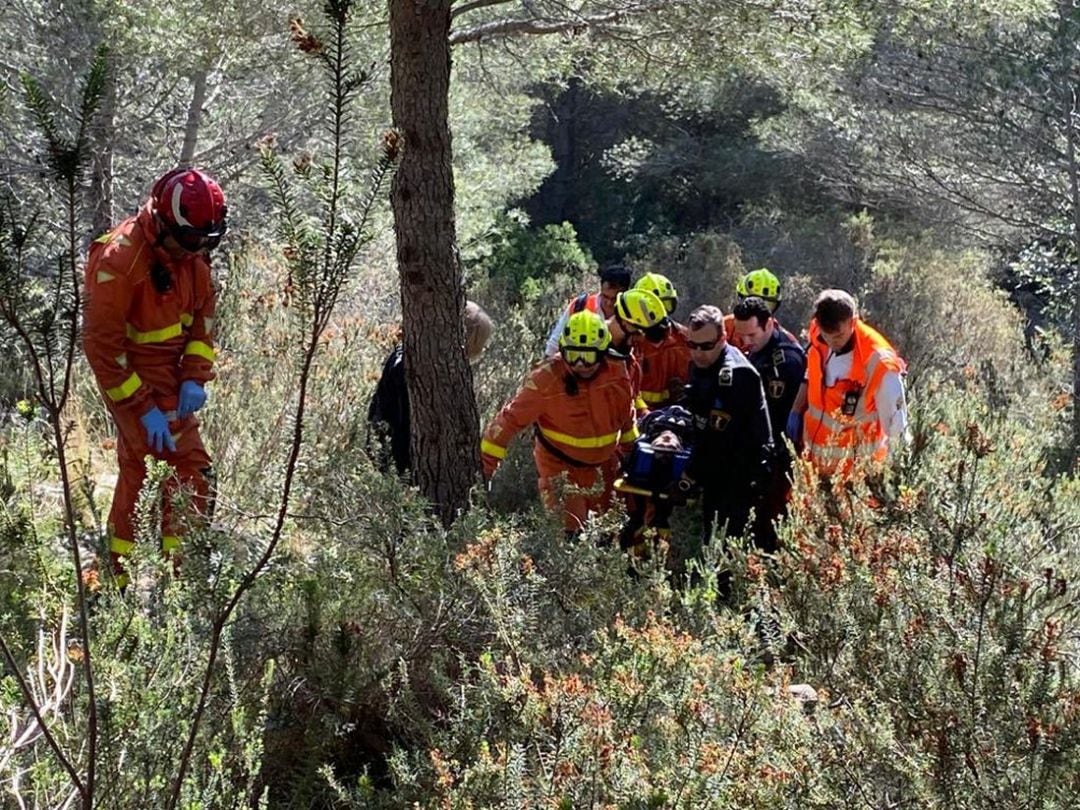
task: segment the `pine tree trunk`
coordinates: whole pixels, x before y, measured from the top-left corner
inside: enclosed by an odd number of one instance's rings
[[[456,244],[451,139],[448,120],[450,68],[449,28],[451,0],[389,0],[391,40],[391,102],[394,127],[404,136],[404,153],[393,181],[391,197],[394,216],[403,318],[403,338],[408,392],[411,409],[411,452],[417,483],[446,526],[467,506],[469,490],[476,480],[479,467],[479,426],[470,368],[465,356],[463,317],[465,298]]]
[[[1072,239],[1075,256],[1080,256],[1080,168],[1077,151],[1077,91],[1070,86],[1065,93],[1063,114],[1066,133],[1067,159],[1072,220]],[[1080,459],[1080,268],[1073,266],[1070,286],[1072,334],[1072,451],[1074,472]]]
[[[192,165],[195,153],[202,114],[202,109],[206,99],[207,79],[208,70],[204,67],[198,70],[192,78],[193,88],[185,125],[184,138],[178,165],[187,167]]]
[[[114,221],[113,213],[114,205],[113,180],[114,176],[113,153],[115,139],[116,83],[115,77],[116,59],[110,55],[108,72],[101,104],[91,131],[91,137],[94,145],[91,160],[91,174],[88,198],[92,219],[93,235],[97,236],[107,232],[113,227]]]

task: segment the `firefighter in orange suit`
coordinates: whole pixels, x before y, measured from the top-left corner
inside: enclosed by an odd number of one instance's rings
[[[691,359],[685,327],[671,319],[678,302],[676,289],[669,279],[659,273],[648,273],[637,282],[634,289],[650,292],[662,302],[666,314],[661,322],[642,330],[642,335],[634,342],[634,352],[641,366],[640,397],[649,410],[659,409],[669,404],[677,403],[683,398],[685,386],[689,379]]]
[[[806,380],[793,409],[794,414],[803,413],[800,427],[797,414],[789,425],[789,433],[800,433],[805,452],[819,473],[843,477],[858,460],[884,461],[890,452],[906,441],[908,419],[903,377],[907,366],[886,338],[859,318],[855,299],[843,290],[825,290],[817,298],[809,331]]]
[[[512,400],[504,406],[484,432],[481,447],[485,479],[491,478],[514,435],[534,425],[534,457],[539,477],[538,486],[546,507],[554,511],[560,506],[556,482],[565,477],[561,506],[567,534],[580,532],[590,511],[602,511],[610,505],[618,464],[617,452],[620,447],[629,448],[637,436],[631,384],[625,363],[605,356],[612,337],[601,315],[587,310],[571,314],[560,338],[560,355],[544,361],[532,370]]]
[[[146,472],[144,458],[149,455],[167,462],[176,470],[166,487],[161,544],[166,554],[179,546],[183,520],[170,512],[171,495],[181,486],[191,493],[196,510],[207,511],[212,473],[210,458],[201,441],[195,414],[206,402],[205,384],[213,379],[214,348],[212,338],[215,299],[208,256],[226,232],[226,202],[220,186],[202,171],[178,168],[157,179],[149,199],[137,213],[92,243],[85,276],[86,304],[83,329],[84,350],[117,429],[118,480],[109,517],[109,548],[121,586],[127,582],[120,559],[132,549],[135,538],[133,512]]]
[[[646,331],[660,325],[666,317],[666,310],[660,299],[646,290],[634,288],[618,294],[615,301],[614,312],[605,322],[611,338],[609,359],[618,359],[626,364],[631,383],[635,410],[640,418],[650,410],[642,395],[643,370],[640,358],[640,343]]]

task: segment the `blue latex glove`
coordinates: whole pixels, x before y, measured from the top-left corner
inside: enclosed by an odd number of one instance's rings
[[[190,380],[186,380],[180,385],[177,417],[181,419],[199,410],[206,403],[207,395],[203,387],[200,383]]]
[[[156,406],[139,418],[147,433],[147,444],[153,451],[161,453],[165,448],[172,452],[176,452],[176,446],[169,429],[168,421],[162,411]]]
[[[798,445],[801,440],[803,425],[803,414],[792,411],[789,414],[785,428],[785,434],[794,444]]]

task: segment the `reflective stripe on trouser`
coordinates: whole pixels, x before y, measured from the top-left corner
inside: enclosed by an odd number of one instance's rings
[[[534,442],[533,454],[538,474],[538,486],[543,502],[548,509],[557,513],[561,511],[565,529],[575,531],[582,529],[590,512],[603,512],[611,505],[613,485],[617,472],[617,460],[614,454],[607,460],[597,467],[574,467],[555,456],[538,442]]]
[[[165,482],[162,509],[162,549],[166,554],[179,548],[185,525],[191,518],[206,513],[209,507],[210,483],[206,477],[211,461],[202,443],[196,419],[192,416],[170,424],[177,447],[176,452],[155,453],[147,447],[144,429],[138,417],[113,408],[112,413],[117,429],[117,447],[118,479],[109,516],[111,558],[116,572],[121,574],[120,558],[129,552],[136,533],[133,518],[135,507],[146,473],[144,459],[147,454],[167,461],[177,472]],[[172,500],[182,492],[190,493],[195,515],[174,514]]]

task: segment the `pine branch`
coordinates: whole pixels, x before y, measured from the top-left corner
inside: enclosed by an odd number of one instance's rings
[[[472,2],[467,2],[453,9],[450,16],[452,20],[469,12],[483,8],[498,5],[503,5],[513,0],[472,0]]]
[[[589,30],[601,30],[605,26],[630,18],[671,8],[683,4],[686,0],[654,0],[650,2],[639,3],[605,14],[580,16],[560,19],[514,18],[493,21],[451,33],[449,39],[451,46],[519,35],[539,36],[570,32],[583,32]]]
[[[84,82],[78,120],[78,131],[75,141],[75,147],[81,151],[86,148],[88,133],[94,117],[99,108],[106,89],[109,70],[108,58],[109,48],[103,44],[97,48],[88,73]]]

